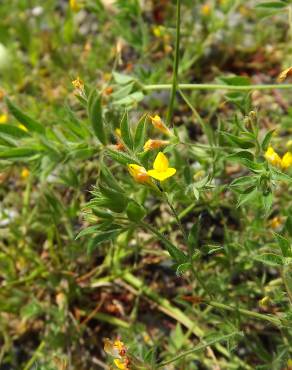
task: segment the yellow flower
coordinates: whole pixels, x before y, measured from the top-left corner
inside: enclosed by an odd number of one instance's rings
[[[202,4],[201,11],[202,15],[205,16],[209,16],[211,12],[211,8],[209,4],[207,3],[203,5]]]
[[[151,121],[154,127],[160,131],[167,135],[171,135],[171,131],[167,128],[161,119],[159,115],[155,115],[154,117],[150,116]]]
[[[129,369],[128,365],[128,361],[127,358],[123,360],[117,359],[114,360],[114,363],[117,368],[121,370],[127,370]]]
[[[155,25],[157,26],[154,26],[152,30],[155,37],[159,38],[165,34],[165,27],[164,27],[160,25]]]
[[[281,167],[281,160],[280,156],[276,153],[272,147],[270,146],[265,153],[265,157],[267,161],[271,163],[273,165],[279,167]]]
[[[278,216],[277,216],[273,218],[269,221],[270,228],[271,226],[274,229],[278,229],[281,225],[282,227],[282,219]]]
[[[6,114],[1,114],[0,117],[0,124],[5,124],[8,120],[8,115]]]
[[[267,307],[269,305],[270,301],[270,297],[266,296],[265,296],[260,300],[258,302],[261,307]]]
[[[121,138],[121,129],[120,128],[116,128],[115,131],[116,136],[119,138]]]
[[[126,352],[126,348],[123,342],[116,340],[114,342],[107,338],[105,340],[104,347],[104,351],[108,354],[114,357],[119,358],[122,356],[124,356]]]
[[[24,179],[28,178],[29,174],[30,176],[30,171],[26,168],[24,168],[21,172],[21,177]]]
[[[149,150],[161,148],[161,147],[169,144],[169,141],[163,140],[155,140],[149,139],[144,145],[144,151],[148,151]]]
[[[144,184],[147,183],[151,183],[151,180],[147,173],[147,172],[145,168],[136,164],[129,164],[128,167],[129,172],[136,182]]]
[[[22,130],[27,132],[29,130],[25,127],[27,126],[24,126],[24,125],[20,123],[19,125],[18,123],[18,127]]]
[[[147,171],[148,175],[160,181],[163,181],[172,176],[176,173],[176,169],[174,168],[170,168],[169,166],[169,162],[166,156],[161,152],[159,152],[154,162],[152,170]]]
[[[292,75],[292,67],[290,67],[286,69],[280,73],[277,79],[278,82],[282,82],[286,80],[287,78],[288,77]]]
[[[78,12],[80,9],[81,8],[80,5],[77,0],[69,0],[69,4],[72,11],[74,12]]]
[[[281,162],[281,166],[284,170],[285,169],[289,168],[292,164],[292,153],[290,152],[286,152],[282,158]]]
[[[84,83],[79,77],[79,76],[74,80],[72,81],[72,85],[73,85],[75,89],[79,90],[83,90],[84,88]]]

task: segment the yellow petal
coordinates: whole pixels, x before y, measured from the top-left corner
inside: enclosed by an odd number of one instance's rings
[[[265,153],[265,157],[269,163],[270,162],[273,165],[279,167],[281,166],[282,162],[280,157],[274,150],[271,146],[270,146]]]
[[[290,67],[286,69],[279,74],[278,79],[277,77],[278,82],[284,82],[282,81],[286,80],[287,77],[292,75],[292,67]]]
[[[156,179],[156,180],[163,181],[172,176],[176,173],[176,169],[174,168],[168,168],[167,170],[162,172],[160,171],[154,170],[156,169],[147,171],[148,175]]]
[[[115,365],[118,369],[123,370],[127,370],[128,368],[126,364],[119,359],[115,359],[114,362]]]
[[[0,117],[0,124],[3,124],[7,122],[8,120],[8,115],[6,114],[1,114]]]
[[[161,152],[159,152],[155,159],[153,166],[154,170],[161,171],[161,172],[166,171],[169,165],[169,162],[166,156]]]
[[[281,166],[284,170],[285,169],[289,168],[292,164],[292,153],[288,152],[286,152],[281,161]]]

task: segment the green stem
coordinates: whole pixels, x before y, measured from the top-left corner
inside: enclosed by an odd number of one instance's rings
[[[229,339],[237,335],[242,335],[242,333],[238,332],[233,332],[233,333],[225,335],[215,339],[209,341],[209,342],[202,344],[198,345],[191,349],[181,353],[171,359],[161,363],[157,365],[157,368],[159,368],[179,360],[187,356],[187,355],[195,353],[208,347],[219,342],[227,341]]]
[[[30,359],[25,366],[23,370],[30,370],[34,363],[38,357],[40,353],[41,352],[45,345],[45,341],[42,341],[38,347],[37,348],[33,355]]]
[[[253,318],[270,322],[272,324],[277,327],[281,327],[282,325],[281,320],[278,318],[262,314],[248,310],[236,307],[229,306],[219,302],[211,301],[206,303],[209,304],[209,305],[216,308],[234,312],[238,312],[242,314]]]
[[[184,241],[187,247],[188,243],[187,236],[183,226],[180,220],[179,216],[176,211],[172,204],[171,203],[166,192],[164,192],[165,197],[166,201],[172,212],[180,229],[184,239]]]
[[[285,89],[292,89],[292,84],[265,84],[243,85],[237,85],[215,84],[191,84],[185,83],[183,84],[176,84],[176,88],[183,90],[224,90],[241,91],[262,90]],[[159,90],[171,90],[173,86],[172,84],[154,84],[150,85],[143,85],[143,89],[146,91]]]
[[[179,56],[180,34],[180,23],[181,5],[181,1],[177,0],[176,7],[176,35],[175,48],[175,52],[173,68],[173,78],[171,88],[171,94],[168,109],[166,121],[168,126],[169,126],[172,118],[174,106],[174,102],[177,88],[177,79],[179,63]]]

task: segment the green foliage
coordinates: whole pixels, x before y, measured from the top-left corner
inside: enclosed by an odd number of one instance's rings
[[[289,77],[275,88],[277,74],[291,65],[291,33],[287,21],[291,11],[291,1],[181,1],[180,51],[175,49],[176,2],[77,0],[77,9],[70,8],[69,2],[12,0],[0,4],[0,232],[0,369],[89,369],[113,367],[116,350],[107,355],[103,349],[105,338],[124,341],[121,359],[127,358],[131,370],[169,368],[191,369],[288,369],[288,360],[292,358],[292,255],[291,166],[281,163],[285,153],[291,152],[291,99]],[[162,182],[146,175],[161,150],[176,173]],[[168,130],[151,120],[158,113],[165,124],[169,104],[174,55],[178,56],[178,84]],[[280,158],[269,158],[266,152],[272,145]],[[143,150],[147,140],[152,140],[152,149]],[[70,84],[79,77],[80,87]]]

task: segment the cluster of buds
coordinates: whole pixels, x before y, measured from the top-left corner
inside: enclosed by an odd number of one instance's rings
[[[104,343],[104,351],[115,359],[113,360],[115,367],[121,370],[130,370],[129,363],[130,365],[130,361],[127,355],[126,356],[127,350],[124,344],[124,343],[119,340],[111,341],[111,340],[107,338]]]
[[[80,95],[84,95],[84,83],[79,77],[79,76],[74,80],[72,81],[72,85],[74,86],[76,93]]]
[[[153,126],[157,129],[163,133],[168,136],[171,136],[172,134],[171,132],[166,126],[159,115],[154,115],[156,116],[150,116],[151,121]]]
[[[265,153],[265,156],[266,160],[274,166],[280,168],[284,170],[288,169],[292,164],[292,154],[291,152],[287,152],[283,155],[282,159],[275,150],[270,146]]]

